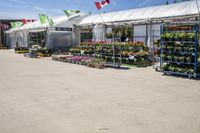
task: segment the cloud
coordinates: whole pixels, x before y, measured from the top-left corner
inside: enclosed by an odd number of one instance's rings
[[[26,4],[28,2],[21,0],[10,0],[11,2],[15,2],[21,4]]]
[[[39,11],[46,11],[46,9],[36,6],[32,8]]]

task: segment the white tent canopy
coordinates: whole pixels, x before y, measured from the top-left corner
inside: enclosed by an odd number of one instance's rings
[[[151,7],[141,8],[129,10],[113,12],[109,13],[102,14],[102,19],[103,17],[104,22],[109,23],[116,22],[133,21],[142,20],[153,19],[164,18],[175,17],[191,15],[197,15],[198,13],[198,9],[195,1],[194,0],[192,1],[184,2],[166,5],[157,6]],[[101,18],[100,15],[96,14],[98,15],[92,15],[85,18],[80,22],[80,25],[90,25],[94,24],[103,23]],[[200,0],[197,1],[200,3]]]
[[[61,25],[66,23],[70,20],[73,19],[73,21],[76,21],[76,18],[83,17],[84,17],[87,15],[83,13],[78,13],[80,14],[76,14],[74,15],[69,17],[65,16],[58,17],[54,18],[53,19],[54,24],[51,26],[50,25],[46,23],[47,24],[41,24],[39,20],[38,20],[34,22],[28,23],[22,26],[23,27],[18,27],[10,30],[5,32],[8,33],[15,31],[24,30],[29,30],[40,29],[44,29],[48,27],[52,27],[57,25]]]
[[[12,29],[6,32],[6,38],[7,46],[10,48],[14,48],[18,43],[18,46],[23,47],[29,47],[33,44],[29,42],[35,42],[32,40],[36,40],[36,37],[40,39],[41,40],[39,41],[44,40],[45,44],[46,47],[51,49],[56,48],[60,48],[71,47],[75,45],[76,43],[76,39],[78,40],[75,34],[76,34],[76,29],[74,28],[74,24],[79,24],[82,19],[88,16],[87,14],[81,13],[80,14],[76,14],[72,16],[69,17],[65,16],[58,17],[53,19],[54,24],[53,25],[45,24],[41,24],[40,21],[34,21],[36,22],[26,24],[21,27]],[[33,34],[37,34],[37,33],[41,35],[42,32],[45,32],[45,36],[44,36],[41,38],[38,37],[38,35],[33,37],[35,39],[31,39],[30,33]],[[39,42],[38,40],[37,44]]]

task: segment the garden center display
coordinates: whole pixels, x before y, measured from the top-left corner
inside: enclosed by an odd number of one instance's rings
[[[113,43],[101,42],[82,42],[80,47],[78,47],[70,49],[71,54],[76,55],[86,55],[92,57],[100,58],[106,60],[107,64],[108,63],[112,62],[120,64],[122,63],[124,64],[143,65],[148,65],[152,63],[149,60],[148,55],[149,55],[147,46],[145,46],[143,42],[129,42],[121,43],[117,42]]]
[[[200,71],[199,73],[200,63],[200,47],[198,43],[198,26],[194,24],[177,24],[179,25],[174,24],[170,24],[168,25],[164,25],[163,28],[163,32],[161,42],[161,68],[163,73],[167,74],[171,74],[184,75],[189,77],[190,78],[192,77],[197,78],[198,75],[199,77]]]

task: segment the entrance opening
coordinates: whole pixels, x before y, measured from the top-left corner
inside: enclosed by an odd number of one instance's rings
[[[46,38],[46,32],[45,31],[42,31],[38,32],[29,32],[29,46],[32,47],[34,45],[38,45],[42,47],[43,49],[45,46],[46,40],[45,36]]]

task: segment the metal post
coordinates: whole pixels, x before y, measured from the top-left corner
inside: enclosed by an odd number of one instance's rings
[[[196,0],[197,10],[198,10],[199,20],[198,18],[199,22],[199,27],[200,25],[200,12],[198,0]]]
[[[198,40],[198,36],[197,32],[198,34],[197,26],[196,24],[195,28],[196,26],[195,35],[195,60],[194,64],[195,62],[194,67],[194,78],[196,78],[197,74],[197,50]]]
[[[162,62],[163,64],[162,60],[163,48],[162,50],[163,44],[163,39],[161,37],[160,46],[160,69],[162,66]],[[163,25],[161,25],[161,27],[160,32],[162,36],[163,33]]]

